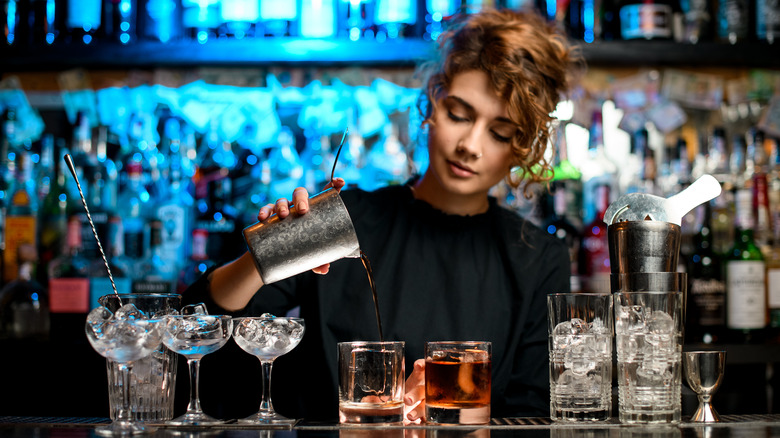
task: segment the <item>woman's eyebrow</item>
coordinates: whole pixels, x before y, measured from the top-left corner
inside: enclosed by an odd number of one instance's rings
[[[465,109],[473,113],[475,110],[473,106],[469,103],[463,99],[457,96],[453,95],[448,95],[444,100],[453,100],[459,104],[465,107]],[[517,125],[508,118],[503,116],[501,117],[497,117],[495,120],[499,122],[507,123],[513,125]]]

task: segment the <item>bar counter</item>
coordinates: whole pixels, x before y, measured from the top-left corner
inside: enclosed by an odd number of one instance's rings
[[[386,438],[424,438],[428,437],[457,438],[546,437],[557,438],[688,438],[755,437],[759,438],[780,437],[780,414],[763,415],[723,415],[722,422],[713,424],[691,423],[684,418],[680,425],[672,426],[633,426],[621,425],[616,419],[602,423],[554,424],[547,418],[494,418],[488,426],[439,426],[421,425],[399,426],[342,426],[335,424],[300,422],[292,428],[265,428],[228,423],[224,425],[199,428],[160,427],[153,433],[139,435],[135,437],[239,438],[248,437],[328,437],[351,438],[375,437]],[[0,416],[0,438],[13,437],[60,438],[96,438],[95,427],[110,422],[105,418],[50,417],[24,417]]]

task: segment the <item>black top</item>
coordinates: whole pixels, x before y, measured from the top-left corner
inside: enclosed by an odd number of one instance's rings
[[[415,359],[423,358],[425,340],[471,340],[492,342],[492,417],[549,415],[549,401],[546,294],[569,291],[569,266],[567,249],[562,243],[512,212],[499,206],[492,197],[487,213],[471,216],[448,215],[413,197],[410,186],[392,186],[375,191],[345,190],[341,194],[353,221],[361,248],[370,260],[376,282],[385,340],[406,341],[406,369],[408,375]],[[273,405],[283,415],[310,420],[335,420],[338,414],[337,342],[356,340],[379,340],[371,291],[365,270],[359,259],[343,259],[333,263],[327,276],[309,272],[262,287],[242,313],[257,315],[267,312],[281,316],[298,305],[306,324],[306,331],[302,342],[296,349],[276,361],[273,372]],[[184,293],[186,302],[206,301],[212,314],[217,312],[216,304],[208,298],[205,276]]]

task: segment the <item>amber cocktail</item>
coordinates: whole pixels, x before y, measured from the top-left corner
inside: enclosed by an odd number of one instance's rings
[[[429,423],[440,424],[488,424],[490,419],[491,375],[491,343],[472,341],[447,341],[445,342],[427,342],[426,347],[425,386],[426,390],[426,419]]]

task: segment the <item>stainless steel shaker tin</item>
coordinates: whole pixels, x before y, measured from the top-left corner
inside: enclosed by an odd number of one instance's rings
[[[335,261],[345,257],[356,258],[360,256],[360,248],[351,218],[337,190],[331,188],[315,195],[309,199],[309,212],[299,215],[293,206],[288,217],[281,219],[275,214],[264,221],[253,224],[243,230],[244,238],[264,284],[269,284]]]
[[[619,274],[645,272],[677,272],[681,235],[680,225],[661,221],[644,220],[642,221],[623,221],[614,223],[608,226],[608,240],[611,269],[612,274]]]

